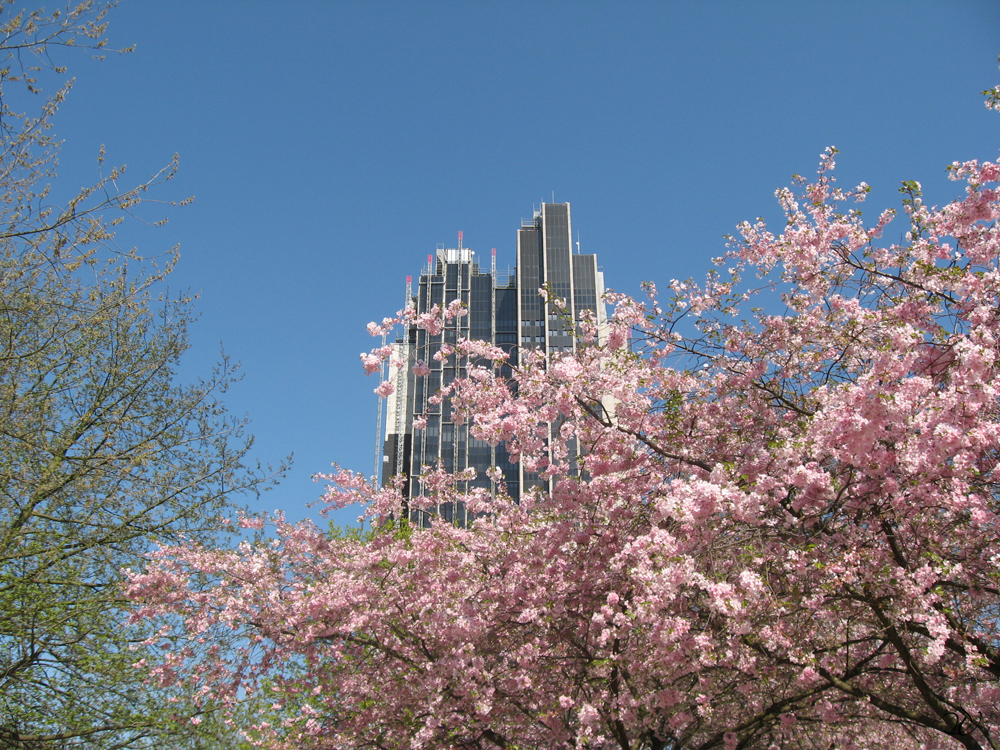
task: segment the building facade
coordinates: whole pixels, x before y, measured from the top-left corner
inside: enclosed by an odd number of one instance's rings
[[[479,257],[459,241],[458,248],[439,248],[422,270],[409,302],[419,314],[460,299],[469,314],[449,321],[437,336],[411,325],[395,343],[395,358],[406,366],[388,370],[397,387],[388,404],[382,462],[382,484],[402,475],[406,499],[424,495],[421,479],[423,467],[441,464],[449,473],[475,467],[477,477],[459,487],[460,491],[476,487],[496,491],[486,469],[494,466],[501,469],[508,494],[516,500],[532,487],[545,485],[545,481],[511,462],[504,445],[492,446],[469,435],[469,424],[454,424],[448,400],[436,404],[430,399],[442,386],[466,375],[469,362],[455,354],[440,361],[433,358],[443,344],[454,344],[460,337],[487,341],[507,351],[510,357],[499,374],[508,374],[517,365],[520,350],[541,348],[548,355],[574,351],[576,339],[569,317],[576,323],[587,310],[594,314],[600,328],[605,321],[603,273],[595,255],[573,254],[570,204],[543,204],[517,231],[517,262],[514,272],[497,273],[495,249],[491,252],[489,269],[481,267]],[[468,520],[464,506],[448,503],[431,510],[405,510],[415,524],[428,525],[433,514],[451,523],[465,524]],[[538,292],[544,286],[554,296],[566,300],[567,312],[558,316]],[[431,370],[424,376],[413,375],[412,365],[421,359]],[[414,429],[415,416],[427,421],[422,429]]]

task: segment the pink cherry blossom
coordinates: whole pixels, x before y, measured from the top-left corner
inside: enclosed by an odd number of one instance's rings
[[[374,354],[365,354],[363,353],[359,355],[362,361],[364,370],[366,374],[371,374],[378,371],[381,368],[383,360],[378,356]]]
[[[665,298],[649,285],[644,302],[613,294],[607,338],[584,334],[574,352],[547,361],[542,352],[523,352],[510,380],[499,373],[504,355],[487,344],[459,341],[453,353],[482,360],[437,395],[478,440],[505,444],[512,458],[541,478],[515,502],[506,494],[502,466],[488,472],[489,486],[476,486],[474,475],[425,466],[420,497],[404,501],[402,476],[381,486],[346,470],[323,476],[326,507],[362,506],[374,530],[364,537],[270,519],[269,537],[228,550],[185,545],[157,551],[145,572],[128,572],[128,591],[164,656],[153,677],[228,707],[256,744],[272,748],[768,748],[995,748],[1000,746],[1000,274],[1000,166],[975,160],[951,165],[950,176],[965,183],[965,194],[941,209],[926,206],[916,181],[904,184],[905,227],[888,231],[891,209],[866,226],[853,204],[867,195],[866,184],[845,192],[834,185],[835,149],[828,149],[814,182],[776,193],[786,218],[776,235],[761,221],[741,224],[720,263],[729,271],[709,274],[704,283],[674,282]],[[404,310],[375,330],[411,322],[432,333],[465,310],[455,303],[422,316]],[[475,520],[460,528],[435,515],[437,508],[462,503]],[[406,515],[419,507],[432,515],[431,528],[410,529]],[[185,648],[193,638],[212,642],[212,650]]]

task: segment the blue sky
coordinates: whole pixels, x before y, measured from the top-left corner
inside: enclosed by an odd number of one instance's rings
[[[231,411],[250,415],[259,459],[275,461],[294,451],[295,464],[285,481],[253,506],[303,518],[321,490],[309,477],[334,462],[369,473],[374,456],[375,381],[363,375],[357,354],[375,344],[363,327],[401,307],[405,280],[439,244],[453,246],[461,229],[465,245],[485,254],[496,246],[499,266],[513,264],[516,227],[543,200],[570,201],[582,251],[597,253],[611,289],[637,294],[640,281],[703,276],[738,222],[762,216],[781,225],[773,193],[796,173],[812,174],[826,145],[839,147],[839,184],[871,183],[867,215],[900,203],[896,189],[903,179],[920,179],[931,203],[943,203],[959,193],[944,171],[953,160],[998,158],[1000,117],[985,110],[979,92],[1000,82],[1000,3],[990,0],[602,2],[299,2],[131,0],[111,13],[110,43],[137,47],[131,55],[70,60],[76,83],[55,124],[64,144],[60,169],[63,189],[94,182],[99,144],[139,182],[180,153],[181,172],[160,197],[197,197],[154,234],[125,229],[120,241],[153,253],[180,242],[182,261],[170,285],[201,293],[184,377],[207,372],[222,347],[243,365],[245,377],[227,396]],[[336,520],[349,523],[358,513],[346,510]]]

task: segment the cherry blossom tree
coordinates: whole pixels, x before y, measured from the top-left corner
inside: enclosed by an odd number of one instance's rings
[[[261,746],[335,748],[793,748],[1000,748],[1000,596],[998,348],[1000,337],[1000,165],[972,161],[948,167],[966,194],[940,209],[927,206],[915,181],[902,186],[906,227],[899,243],[881,240],[894,210],[867,226],[854,206],[869,189],[841,190],[833,179],[835,149],[827,150],[815,180],[776,193],[788,220],[778,235],[761,223],[743,225],[705,284],[673,283],[665,296],[648,284],[646,300],[610,295],[615,310],[605,336],[585,321],[575,354],[523,355],[512,385],[497,374],[504,353],[484,343],[462,341],[442,355],[467,360],[470,374],[441,392],[477,438],[507,444],[513,458],[550,479],[550,487],[512,503],[496,475],[497,490],[458,495],[455,475],[426,468],[426,506],[461,500],[478,519],[469,529],[440,523],[416,532],[400,521],[401,492],[343,470],[327,477],[329,506],[363,505],[376,530],[366,536],[335,534],[273,518],[274,533],[230,551],[188,546],[163,548],[146,571],[131,573],[129,595],[142,604],[135,617],[158,621],[165,660],[152,671],[164,683],[187,679],[202,695],[236,705],[248,695],[266,700],[246,734]],[[449,308],[416,322],[430,331],[461,310]],[[405,311],[369,329],[378,336],[414,315]],[[373,371],[390,352],[377,349],[362,359]]]

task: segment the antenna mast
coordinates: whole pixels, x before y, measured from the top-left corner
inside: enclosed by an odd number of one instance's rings
[[[400,474],[405,472],[402,466],[404,449],[404,435],[406,412],[406,403],[407,395],[405,389],[410,352],[408,336],[404,327],[405,339],[398,345],[398,352],[401,361],[398,363],[396,375],[395,406],[395,420],[396,442],[395,473]],[[412,276],[407,276],[406,281],[404,305],[404,309],[412,308]]]
[[[382,444],[382,424],[385,398],[378,394],[377,417],[375,436],[374,464],[373,469],[373,481],[377,487],[380,483],[380,475],[381,461],[383,449]],[[386,364],[384,360],[380,365],[379,376],[379,386],[386,380]],[[382,346],[385,347],[386,343],[387,335],[383,333],[382,338]]]

